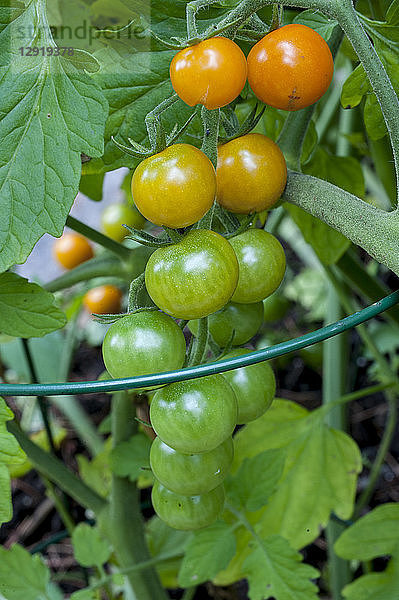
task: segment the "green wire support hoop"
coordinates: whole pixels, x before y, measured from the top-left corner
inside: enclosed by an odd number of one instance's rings
[[[0,396],[44,396],[84,394],[115,391],[162,385],[219,373],[272,359],[306,347],[330,338],[369,320],[399,303],[399,290],[365,308],[329,325],[299,337],[241,356],[174,371],[129,378],[100,381],[79,382],[46,384],[0,384]]]

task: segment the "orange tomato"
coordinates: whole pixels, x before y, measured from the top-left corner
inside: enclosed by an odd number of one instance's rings
[[[248,81],[256,97],[264,103],[279,109],[291,111],[298,110],[313,104],[319,100],[327,90],[332,79],[334,66],[330,49],[324,39],[316,32],[307,26],[299,24],[289,24],[273,31],[260,40],[251,50],[248,56]]]
[[[272,207],[280,197],[285,187],[287,178],[287,170],[284,157],[278,146],[269,138],[261,134],[252,133],[232,140],[218,147],[218,159],[216,175],[217,185],[217,201],[228,210],[235,213],[246,214],[263,211]]]
[[[121,309],[122,293],[119,288],[112,285],[107,284],[89,290],[84,296],[83,303],[87,310],[92,313],[100,314],[119,313]]]
[[[220,108],[232,102],[241,92],[245,84],[247,76],[247,65],[245,56],[237,44],[228,38],[220,37],[214,37],[179,51],[172,60],[170,67],[170,76],[172,85],[175,91],[184,102],[190,106],[201,104],[210,109]]]
[[[79,234],[72,232],[66,232],[54,243],[53,250],[54,254],[59,263],[66,269],[72,269],[82,263],[92,258],[94,255],[93,249],[88,240]]]

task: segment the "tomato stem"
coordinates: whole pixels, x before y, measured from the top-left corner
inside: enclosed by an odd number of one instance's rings
[[[126,247],[98,231],[69,215],[66,221],[66,225],[78,233],[107,249],[118,256],[123,260],[129,259],[131,251]]]
[[[221,113],[220,109],[213,110],[209,110],[202,106],[201,113],[201,117],[203,124],[204,131],[201,149],[209,158],[216,170],[217,162],[217,149],[219,137],[219,132]]]
[[[198,333],[192,345],[190,353],[188,360],[188,366],[195,366],[202,363],[206,355],[208,339],[209,331],[208,317],[204,317],[199,320]]]

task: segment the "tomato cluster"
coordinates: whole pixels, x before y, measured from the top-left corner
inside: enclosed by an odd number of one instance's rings
[[[264,320],[264,300],[271,297],[282,281],[286,267],[285,252],[275,236],[251,224],[239,226],[239,220],[225,211],[245,215],[271,209],[283,193],[287,178],[287,168],[282,152],[272,140],[261,134],[247,132],[217,147],[217,169],[202,151],[186,143],[177,143],[143,160],[135,170],[132,180],[133,199],[140,212],[152,223],[165,227],[169,238],[164,237],[148,260],[144,275],[146,289],[155,306],[153,310],[133,311],[110,325],[103,344],[103,355],[106,368],[112,377],[123,378],[180,369],[185,364],[197,364],[199,344],[205,344],[198,355],[230,358],[244,356],[249,350],[240,347],[256,335]],[[217,518],[224,506],[224,481],[233,459],[232,435],[236,426],[258,419],[271,405],[276,387],[273,371],[267,362],[214,375],[170,384],[151,391],[150,420],[156,437],[151,446],[150,463],[155,479],[151,497],[155,511],[170,526],[180,529],[194,529],[207,526]],[[296,110],[317,101],[327,88],[332,76],[332,59],[327,45],[319,35],[303,25],[291,25],[271,32],[252,48],[247,61],[235,42],[220,37],[205,41],[179,52],[172,61],[170,71],[173,88],[188,105],[202,104],[209,109],[226,106],[241,92],[247,77],[254,92],[264,102],[286,110]],[[216,200],[221,206],[217,214],[222,226],[222,233],[212,230],[212,212],[198,225]],[[187,350],[183,332],[186,322],[197,341]],[[104,230],[117,240],[119,235],[105,223]]]

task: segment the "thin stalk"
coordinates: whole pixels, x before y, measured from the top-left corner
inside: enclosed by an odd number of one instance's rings
[[[41,414],[43,422],[44,427],[46,432],[48,443],[52,453],[56,456],[56,449],[48,415],[48,407],[46,398],[43,396],[37,396],[37,401]],[[22,344],[25,356],[28,366],[32,383],[39,383],[39,380],[37,376],[36,370],[30,350],[28,340],[22,338]]]
[[[70,536],[75,528],[75,522],[74,522],[65,505],[64,498],[61,498],[57,492],[56,488],[50,480],[46,478],[43,478],[46,486],[46,493],[53,501],[57,511]]]
[[[346,335],[341,334],[323,342],[323,404],[328,405],[337,398],[342,396],[346,379]],[[341,600],[341,590],[351,580],[349,567],[349,563],[336,555],[333,548],[335,542],[343,530],[342,524],[329,520],[326,531],[328,554],[329,576],[329,583],[333,600]],[[327,303],[326,324],[341,318],[342,314],[338,297],[331,283],[328,289]],[[345,422],[344,405],[340,405],[329,411],[326,416],[327,423],[335,429],[345,430]]]
[[[127,478],[120,477],[114,474],[112,478],[109,517],[106,524],[110,538],[113,542],[118,561],[122,569],[128,569],[141,562],[151,559],[144,535],[144,526],[140,508],[138,487]],[[113,396],[111,416],[113,447],[127,440],[137,431],[134,404],[126,392],[119,392]],[[140,600],[166,600],[167,596],[163,589],[157,573],[154,568],[150,567],[128,572],[127,577],[135,597]]]
[[[397,195],[397,190],[393,158],[392,149],[386,136],[384,138],[377,140],[373,140],[369,139],[368,142],[372,158],[377,175],[383,186],[392,206],[395,206]]]
[[[75,396],[69,395],[71,396],[53,396],[49,398],[50,402],[64,415],[78,435],[83,444],[87,447],[91,454],[95,456],[103,450],[104,443],[102,438],[98,433],[82,407],[77,400]]]
[[[66,225],[70,228],[96,243],[109,250],[123,260],[128,260],[130,256],[131,252],[128,248],[117,242],[107,236],[69,215],[67,218]]]
[[[217,149],[219,136],[220,118],[221,114],[219,109],[213,110],[209,110],[202,106],[201,113],[201,117],[203,124],[204,131],[201,149],[208,157],[211,161],[214,167],[216,168],[217,162]]]
[[[208,317],[204,317],[199,320],[198,332],[192,347],[192,351],[190,354],[188,362],[188,366],[194,366],[200,364],[204,359],[206,352],[209,333]]]
[[[61,489],[73,498],[84,507],[89,509],[98,515],[106,508],[107,502],[68,469],[64,463],[41,448],[31,440],[21,429],[15,421],[9,421],[7,425],[8,430],[15,436],[22,449],[23,449],[38,472],[57,484]]]

